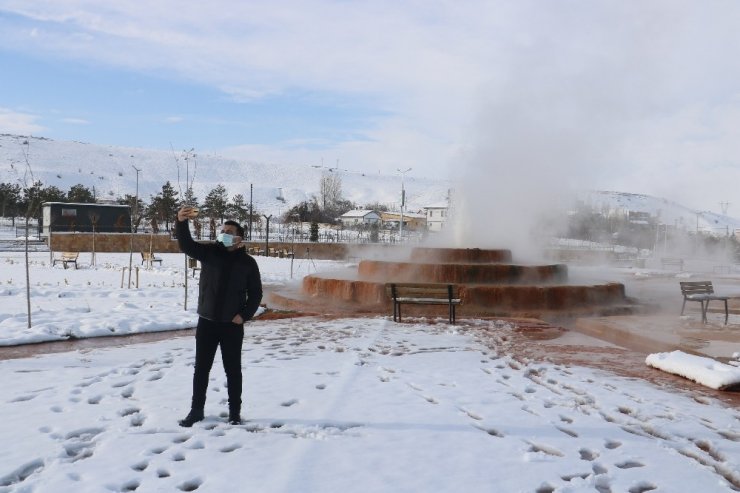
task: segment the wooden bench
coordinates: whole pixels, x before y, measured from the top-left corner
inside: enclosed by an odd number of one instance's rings
[[[456,285],[452,284],[416,283],[391,283],[386,285],[387,293],[392,300],[393,304],[393,321],[401,322],[401,305],[405,304],[428,305],[448,305],[449,309],[449,322],[454,325],[456,320],[455,308],[462,302],[459,293],[459,289]]]
[[[58,262],[62,262],[64,269],[68,269],[68,263],[73,263],[77,270],[77,262],[79,254],[78,252],[63,252],[60,257],[53,259],[52,265],[54,265]]]
[[[719,296],[714,294],[714,289],[711,281],[697,281],[693,282],[680,282],[681,291],[684,299],[681,314],[683,316],[685,307],[687,301],[701,302],[702,318],[702,322],[707,324],[707,319],[706,315],[709,301],[717,300],[718,301],[724,301],[725,311],[725,326],[728,321],[728,301],[729,297],[725,296]]]
[[[278,257],[281,258],[293,258],[294,254],[294,253],[290,251],[286,248],[282,248],[284,249],[278,250]]]
[[[150,266],[152,266],[154,262],[158,262],[161,267],[162,259],[157,257],[156,257],[154,253],[143,252],[139,252],[141,253],[142,260],[141,264],[143,265],[145,262]]]
[[[201,270],[201,268],[198,260],[194,258],[188,257],[188,268],[192,269],[192,276],[195,277],[195,273],[197,270]]]
[[[678,266],[679,271],[683,271],[684,264],[684,260],[681,258],[663,257],[665,258],[661,258],[661,267],[665,270],[669,266]]]

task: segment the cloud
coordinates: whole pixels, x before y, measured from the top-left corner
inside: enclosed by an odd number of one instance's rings
[[[690,194],[693,205],[715,203],[713,182],[729,191],[738,149],[740,67],[728,54],[740,52],[740,4],[731,0],[625,2],[620,0],[547,2],[538,0],[475,0],[462,2],[298,0],[278,2],[239,2],[216,0],[206,3],[161,0],[145,7],[133,0],[5,0],[2,10],[23,21],[0,24],[0,43],[12,50],[49,53],[66,58],[150,73],[218,88],[236,101],[248,102],[288,94],[324,94],[328,105],[354,100],[378,109],[384,115],[369,125],[365,121],[333,142],[285,143],[275,146],[254,145],[229,150],[255,159],[316,160],[323,157],[393,170],[401,164],[428,169],[432,176],[471,174],[497,169],[491,176],[505,190],[547,183],[533,195],[550,194],[550,190],[579,187],[620,188],[647,193]]]
[[[17,112],[10,109],[0,107],[0,132],[5,133],[26,135],[37,134],[46,130],[45,127],[35,122],[40,118],[32,114]]]
[[[65,123],[76,125],[89,125],[90,123],[91,122],[85,119],[75,118],[64,118],[61,120],[64,124]]]
[[[170,116],[164,119],[165,123],[171,124],[175,124],[180,123],[184,121],[184,118],[180,116]]]

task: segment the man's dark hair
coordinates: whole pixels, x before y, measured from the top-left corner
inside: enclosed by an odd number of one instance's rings
[[[237,222],[232,220],[228,220],[224,222],[224,225],[231,225],[236,227],[238,235],[239,236],[243,238],[244,236],[244,228]]]

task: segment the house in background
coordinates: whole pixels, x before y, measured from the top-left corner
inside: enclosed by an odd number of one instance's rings
[[[423,231],[426,227],[426,215],[418,213],[404,212],[403,217],[403,226],[404,230],[413,231]],[[401,216],[400,212],[381,212],[382,227],[390,229],[399,229],[399,225],[401,220]]]
[[[381,220],[381,216],[376,211],[370,210],[351,210],[341,215],[338,219],[344,227],[356,227],[361,225],[368,226],[375,224],[380,224]]]
[[[427,228],[430,231],[441,231],[445,227],[449,214],[449,206],[447,201],[445,201],[422,207],[425,213]]]

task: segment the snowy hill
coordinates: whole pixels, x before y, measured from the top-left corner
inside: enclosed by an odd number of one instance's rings
[[[138,184],[139,196],[146,200],[161,191],[162,186],[168,180],[176,190],[182,193],[186,190],[186,173],[190,177],[196,197],[201,201],[209,191],[219,184],[224,184],[230,197],[240,193],[248,203],[252,183],[254,208],[261,213],[277,215],[318,193],[322,173],[335,173],[341,177],[344,197],[360,205],[377,202],[396,209],[400,200],[401,181],[400,176],[361,173],[310,165],[291,165],[238,161],[211,154],[200,154],[185,160],[186,153],[181,150],[169,151],[121,147],[2,134],[0,138],[0,182],[17,183],[23,179],[26,168],[25,151],[35,180],[41,180],[45,186],[55,186],[66,192],[72,185],[81,184],[94,190],[99,199],[113,199],[136,193],[137,173],[134,167],[139,168]],[[407,200],[407,210],[416,211],[431,203],[437,203],[446,197],[450,184],[443,181],[416,177],[407,173],[404,182]]]
[[[322,173],[332,172],[341,176],[344,197],[361,206],[377,202],[398,209],[401,184],[400,176],[361,173],[312,165],[293,165],[239,161],[212,154],[197,154],[186,161],[183,150],[170,151],[121,147],[2,134],[0,138],[0,182],[17,183],[23,179],[26,167],[24,151],[28,153],[28,160],[35,179],[40,180],[47,186],[53,185],[64,191],[77,184],[94,189],[99,199],[112,199],[136,193],[137,174],[134,167],[140,170],[138,183],[139,195],[146,201],[161,190],[162,185],[168,180],[180,193],[186,190],[186,173],[190,176],[196,196],[201,201],[209,191],[219,184],[223,184],[231,197],[240,192],[249,201],[250,183],[254,185],[253,200],[255,209],[261,213],[277,215],[318,193]],[[687,230],[722,235],[740,228],[740,220],[728,216],[706,211],[696,211],[662,198],[622,192],[591,191],[582,193],[579,199],[596,210],[645,212],[660,218],[660,222]],[[423,207],[444,202],[452,183],[407,174],[404,181],[408,212],[418,211]]]
[[[722,235],[731,234],[736,230],[740,229],[740,220],[729,216],[708,211],[699,211],[691,209],[670,200],[647,195],[608,191],[593,191],[582,194],[581,199],[594,210],[605,211],[622,211],[643,212],[659,218],[660,224],[667,224],[690,232],[699,231],[705,234]]]

